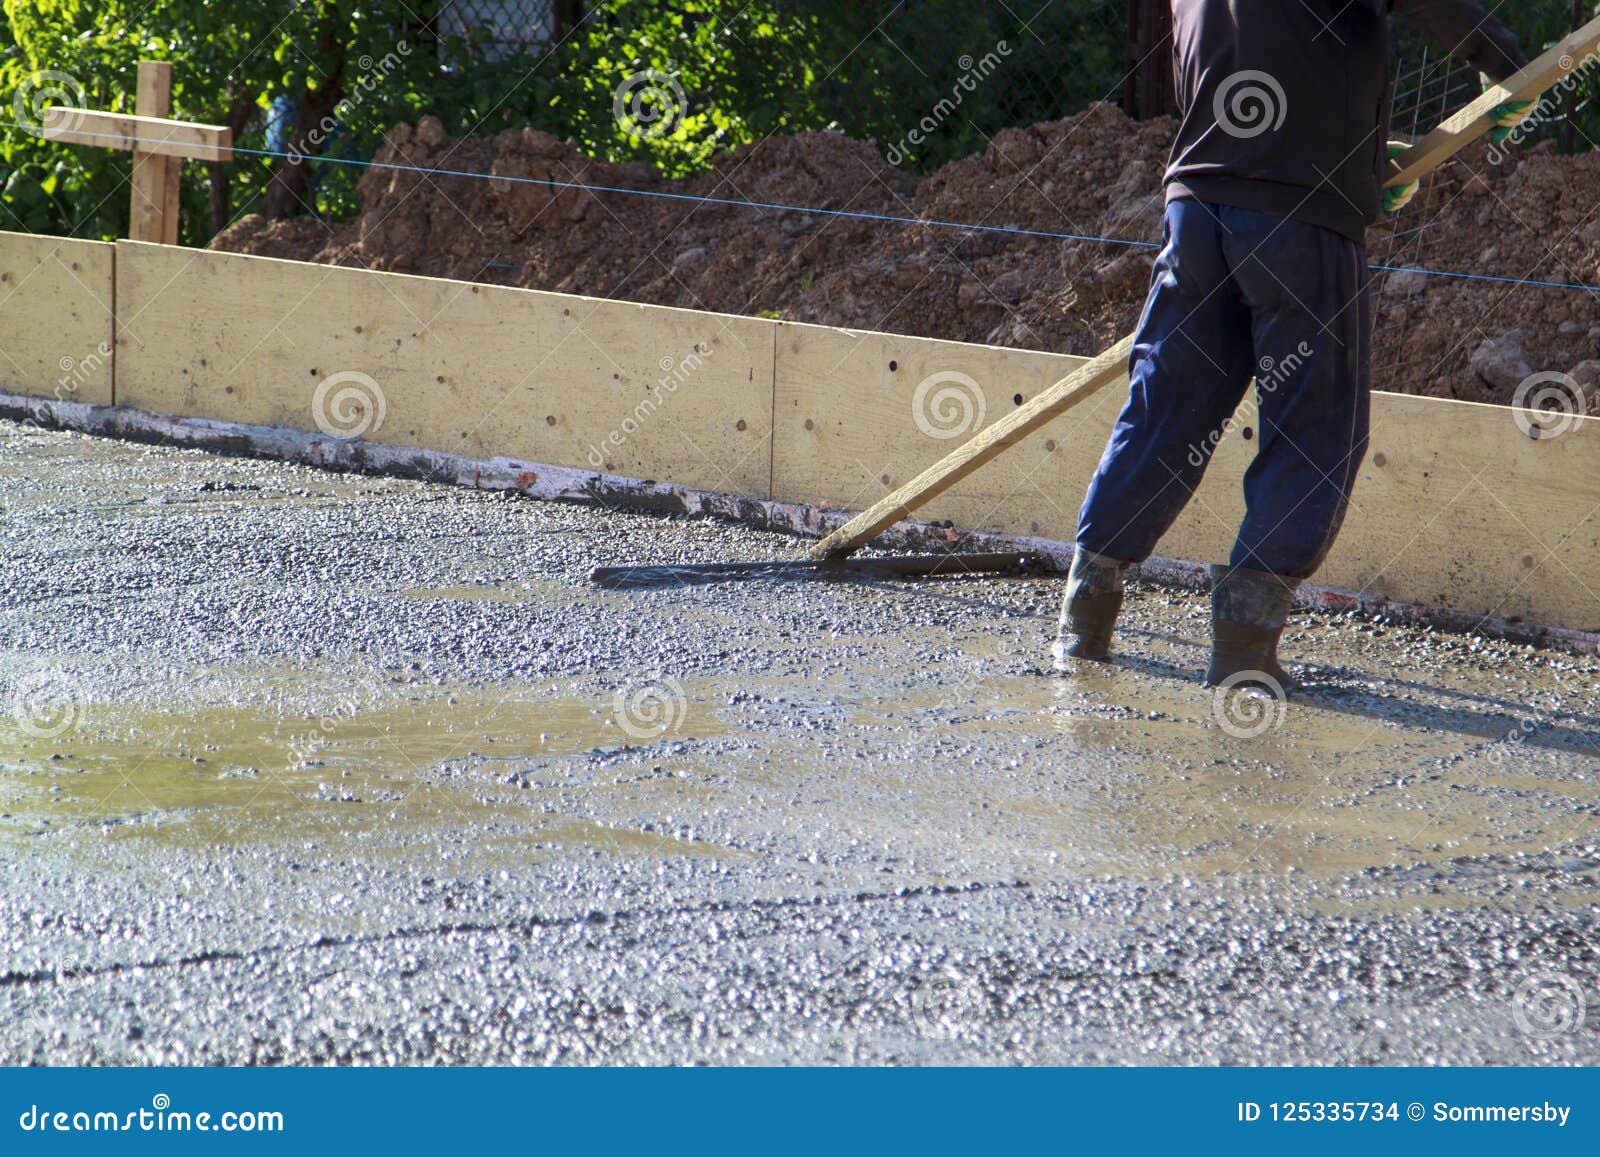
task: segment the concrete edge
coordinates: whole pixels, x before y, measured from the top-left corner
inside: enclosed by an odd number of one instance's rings
[[[583,504],[664,516],[711,517],[754,528],[818,539],[846,523],[854,512],[831,510],[826,506],[741,497],[648,480],[504,458],[478,459],[438,451],[337,438],[286,427],[248,425],[154,414],[130,408],[41,398],[0,391],[0,417],[39,428],[69,430],[139,443],[178,446],[227,455],[297,463],[331,471],[390,476],[490,490],[517,492],[540,500]],[[1600,633],[1488,618],[1444,608],[1398,602],[1372,594],[1304,584],[1296,601],[1304,609],[1384,615],[1397,621],[1577,653],[1600,654]],[[1026,551],[1062,573],[1069,568],[1074,545],[1056,540],[963,530],[947,525],[907,520],[886,531],[873,545],[893,550],[947,552],[957,547],[973,551]],[[1206,564],[1152,557],[1139,568],[1142,580],[1184,589],[1205,590],[1209,583]]]

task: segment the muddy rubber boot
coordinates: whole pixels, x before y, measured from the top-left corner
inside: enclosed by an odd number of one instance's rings
[[[1255,685],[1272,692],[1273,688],[1265,680],[1275,681],[1278,690],[1287,692],[1293,683],[1277,659],[1277,649],[1299,581],[1260,571],[1213,565],[1210,569],[1213,584],[1212,599],[1213,650],[1205,684],[1213,688],[1235,677],[1254,672],[1266,678],[1258,680],[1240,679],[1237,686]]]
[[[1105,661],[1109,660],[1111,640],[1124,597],[1124,574],[1131,563],[1095,554],[1080,547],[1075,554],[1069,577],[1058,628],[1057,654],[1079,659]]]

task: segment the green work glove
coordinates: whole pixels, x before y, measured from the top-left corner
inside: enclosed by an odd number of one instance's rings
[[[1508,140],[1519,126],[1530,117],[1537,107],[1537,102],[1507,102],[1496,107],[1492,114],[1495,124],[1489,135],[1494,143],[1501,144]],[[1480,74],[1487,90],[1494,83],[1485,75]]]
[[[1386,188],[1383,191],[1383,210],[1386,215],[1393,216],[1399,213],[1416,195],[1420,188],[1420,180],[1405,185]],[[1387,147],[1387,155],[1389,160],[1393,161],[1409,150],[1411,146],[1406,141],[1390,140]]]

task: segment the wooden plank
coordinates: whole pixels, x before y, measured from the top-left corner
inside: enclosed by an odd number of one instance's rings
[[[775,389],[773,497],[781,501],[827,504],[836,509],[861,510],[926,469],[973,430],[1026,402],[1087,360],[1079,357],[783,322],[779,329]],[[1034,434],[979,475],[964,480],[927,504],[918,517],[1023,534],[1042,534],[1068,524],[1083,495],[1072,492],[1098,461],[1110,425],[1122,403],[1121,390],[1105,390],[1056,427]]]
[[[758,497],[771,486],[772,321],[225,253],[123,242],[118,247],[119,403],[159,413],[289,427],[484,458],[502,456]]]
[[[1509,408],[1376,392],[1371,447],[1342,536],[1315,582],[1472,615],[1532,621],[1584,631],[1600,631],[1600,581],[1592,561],[1600,554],[1600,474],[1592,466],[1600,447],[1600,418],[1575,419],[1559,437],[1530,439]],[[848,508],[926,470],[947,446],[918,427],[913,406],[916,388],[929,375],[962,375],[980,386],[990,415],[1014,404],[1014,394],[1046,390],[1078,358],[785,323],[778,334],[773,498]],[[1081,500],[1125,395],[1112,388],[1081,402],[1067,419],[1036,431],[1008,453],[929,500],[918,516],[988,531],[1071,542]],[[1226,561],[1244,511],[1242,481],[1257,446],[1258,424],[1253,399],[1246,400],[1221,441],[1193,502],[1157,548],[1161,556],[1200,561]]]
[[[56,106],[46,110],[42,118],[42,134],[47,139],[68,143],[210,161],[232,160],[232,131],[228,127],[173,120],[143,115],[118,114]]]
[[[74,402],[112,404],[113,398],[114,325],[113,318],[113,266],[115,247],[107,243],[16,233],[0,233],[0,391]]]
[[[1393,162],[1393,173],[1385,184],[1389,187],[1407,184],[1429,173],[1467,145],[1487,134],[1495,126],[1491,113],[1505,103],[1535,101],[1574,72],[1592,62],[1600,50],[1600,17],[1565,38],[1515,75],[1496,85],[1446,120]]]
[[[966,443],[817,544],[810,552],[812,558],[835,558],[847,555],[1025,438],[1114,381],[1124,380],[1134,337],[1129,335],[1033,398],[1003,416]]]
[[[1353,506],[1336,548],[1314,582],[1351,590],[1367,590],[1404,601],[1515,621],[1526,620],[1588,631],[1600,630],[1600,580],[1593,562],[1600,554],[1600,476],[1593,467],[1600,449],[1600,418],[1572,418],[1568,430],[1554,437],[1529,438],[1512,408],[1404,395],[1374,394],[1372,447],[1353,497]],[[1225,475],[1236,491],[1254,447],[1236,447]]]
[[[163,183],[164,201],[159,217],[162,235],[159,239],[160,244],[178,245],[181,216],[181,181],[182,159],[175,156],[165,156],[163,160],[167,169]]]

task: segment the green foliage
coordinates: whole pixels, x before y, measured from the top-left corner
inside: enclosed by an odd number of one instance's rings
[[[331,85],[346,96],[326,146],[369,157],[384,127],[403,119],[414,120],[433,103],[442,83],[434,48],[417,44],[413,4],[403,0],[318,0],[239,3],[221,0],[6,0],[0,95],[30,91],[40,76],[59,77],[57,98],[77,92],[85,107],[132,112],[139,59],[165,59],[174,63],[174,117],[211,123],[237,123],[240,146],[261,147],[275,98],[300,98]],[[130,156],[109,150],[52,144],[15,125],[0,129],[0,210],[12,227],[93,237],[124,235],[127,226]],[[229,198],[234,217],[256,206],[274,161],[244,154],[231,166]],[[206,166],[185,162],[185,240],[201,243],[210,235]],[[353,178],[332,166],[316,166],[333,172],[319,183],[314,209],[335,213],[353,208]]]
[[[1124,5],[1094,0],[1013,0],[1008,4],[975,5],[963,0],[918,0],[913,4],[880,5],[812,0],[797,6],[811,10],[828,33],[822,43],[822,59],[839,63],[826,69],[818,96],[828,117],[851,136],[876,139],[892,160],[924,171],[977,151],[1001,128],[1061,117],[1077,111],[1090,101],[1116,98],[1123,70]],[[896,11],[884,21],[887,7]]]
[[[523,99],[512,106],[511,122],[535,124],[612,160],[645,160],[671,176],[702,170],[716,151],[768,135],[821,125],[810,94],[815,77],[815,20],[801,13],[782,18],[775,2],[726,0],[684,0],[676,5],[613,1],[602,6],[536,75]]]
[[[131,111],[138,59],[173,61],[176,117],[235,125],[242,149],[262,149],[273,139],[271,118],[286,107],[308,110],[311,138],[284,137],[310,157],[369,159],[389,126],[434,114],[458,137],[533,124],[612,161],[646,161],[670,176],[701,172],[718,152],[774,134],[830,127],[877,143],[894,162],[922,171],[981,149],[1001,127],[1070,115],[1092,100],[1116,98],[1124,67],[1125,5],[1119,0],[1012,0],[1000,5],[965,0],[592,0],[588,17],[553,49],[506,50],[477,33],[440,42],[423,21],[438,4],[412,0],[0,0],[0,114],[9,121],[15,95],[35,91],[42,74],[90,107]],[[129,156],[114,151],[49,144],[24,128],[0,127],[0,226],[101,238],[122,235],[127,227]],[[336,218],[355,211],[358,167],[310,160],[311,189],[290,208]],[[241,152],[224,177],[229,218],[257,209],[279,159]],[[1501,8],[1533,51],[1567,31],[1571,8],[1557,0]],[[186,164],[184,241],[203,244],[210,231],[209,166]],[[1584,86],[1580,130],[1600,138],[1600,117],[1592,81]]]

